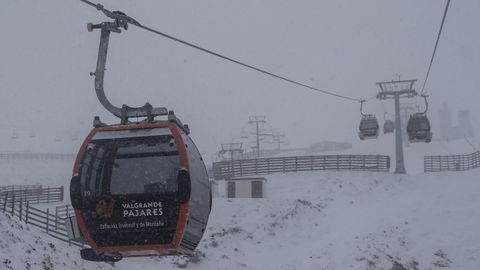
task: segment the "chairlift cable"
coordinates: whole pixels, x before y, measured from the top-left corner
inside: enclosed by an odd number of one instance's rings
[[[222,59],[253,70],[278,79],[312,90],[325,94],[347,100],[359,102],[362,100],[344,95],[339,94],[302,83],[260,68],[234,59],[213,51],[194,44],[173,36],[143,25],[134,19],[126,15],[115,13],[106,9],[100,4],[95,4],[87,0],[78,0],[84,3],[96,8],[97,10],[101,11],[107,16],[114,19],[118,19],[119,18],[131,24],[150,32],[164,37],[187,46]]]
[[[429,77],[430,72],[434,59],[438,45],[442,31],[446,17],[448,10],[450,2],[450,0],[447,0],[447,1],[444,12],[440,27],[437,37],[433,52],[431,57],[428,69],[422,88],[421,93],[423,93],[427,82]]]

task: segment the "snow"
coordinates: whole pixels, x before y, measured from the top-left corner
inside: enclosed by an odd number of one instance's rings
[[[63,269],[67,270],[90,269],[113,269],[108,265],[83,261],[79,256],[79,252],[74,248],[65,243],[50,237],[36,228],[26,225],[4,214],[0,214],[0,269],[16,270],[19,269],[40,269],[44,270]]]
[[[268,199],[237,199],[215,198],[208,228],[194,258],[173,257],[159,258],[130,258],[116,263],[116,269],[174,269],[178,268],[199,269],[446,269],[477,269],[480,264],[480,237],[478,230],[480,223],[480,183],[477,169],[467,172],[403,175],[395,175],[386,173],[348,172],[311,172],[267,175]],[[0,214],[2,249],[0,260],[9,260],[14,269],[24,269],[26,256],[40,268],[42,261],[50,261],[53,269],[69,269],[76,263],[88,269],[109,269],[107,264],[84,262],[79,259],[78,248],[66,245],[33,228],[29,228]],[[38,251],[35,256],[25,254],[31,245]],[[49,250],[49,243],[55,244],[56,250]]]
[[[387,173],[318,171],[309,172],[266,175],[268,197],[264,199],[237,199],[215,198],[207,230],[193,258],[177,257],[153,258],[129,258],[116,263],[115,269],[226,269],[394,269],[477,269],[480,264],[480,210],[480,182],[478,178],[479,169],[463,172],[423,173],[423,155],[471,153],[473,150],[464,140],[445,142],[434,141],[428,144],[413,144],[405,149],[407,175],[396,175]],[[79,258],[79,249],[56,240],[37,229],[15,221],[0,213],[0,269],[25,269],[29,263],[32,269],[111,269],[109,264],[86,262]],[[19,184],[41,184],[45,186],[65,186],[67,202],[73,160],[1,160],[0,165],[0,185]],[[394,168],[394,153],[393,136],[383,136],[376,140],[353,142],[353,149],[337,153],[344,154],[389,154]],[[474,145],[478,145],[478,139],[470,139]],[[42,208],[54,206],[44,205],[38,207]],[[220,183],[220,192],[224,185]]]

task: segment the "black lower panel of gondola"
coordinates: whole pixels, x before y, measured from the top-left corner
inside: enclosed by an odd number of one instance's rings
[[[80,252],[81,258],[85,260],[99,262],[107,262],[112,263],[120,261],[123,258],[120,256],[112,256],[96,253],[93,249],[89,248],[85,249],[82,249]]]
[[[178,221],[180,205],[174,196],[156,196],[148,194],[144,194],[140,196],[132,196],[128,195],[124,196],[102,197],[97,198],[89,202],[85,202],[82,208],[82,213],[87,229],[95,243],[99,247],[136,246],[166,244],[171,243],[175,232]]]

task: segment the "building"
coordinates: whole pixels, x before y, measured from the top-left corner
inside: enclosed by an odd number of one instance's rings
[[[239,177],[237,178],[231,178],[226,180],[225,190],[227,198],[266,198],[266,179],[263,177]]]

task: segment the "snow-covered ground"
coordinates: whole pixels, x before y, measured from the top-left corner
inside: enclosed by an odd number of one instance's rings
[[[198,248],[197,256],[193,258],[170,257],[166,258],[140,258],[126,259],[116,264],[115,269],[174,269],[178,268],[199,269],[386,269],[391,270],[414,269],[479,269],[480,263],[480,209],[480,182],[478,178],[479,169],[466,172],[402,175],[394,175],[385,173],[317,172],[278,174],[268,176],[268,199],[235,199],[215,198],[207,232]],[[45,261],[51,269],[109,269],[109,265],[83,262],[79,259],[78,250],[55,240],[37,230],[10,220],[0,214],[1,242],[0,260],[4,262],[0,268],[25,269],[27,257],[32,269],[42,269]],[[37,253],[31,254],[32,246]],[[56,248],[50,248],[49,242]]]
[[[413,269],[480,269],[480,209],[480,191],[479,170],[460,172],[423,174],[423,155],[471,153],[473,149],[463,140],[447,142],[435,141],[429,144],[413,144],[405,149],[406,165],[409,175],[395,175],[387,173],[347,172],[307,172],[269,175],[267,183],[268,199],[235,199],[215,198],[207,232],[198,248],[197,256],[190,258],[175,257],[163,258],[142,258],[126,259],[116,264],[115,269],[174,269],[178,268],[201,269],[382,269],[392,270]],[[0,213],[0,269],[88,269],[110,269],[109,264],[85,262],[80,259],[78,248],[69,246],[46,235],[39,230],[12,220]],[[45,186],[65,186],[67,200],[73,160],[0,160],[0,185],[19,184],[41,184]],[[372,154],[389,154],[394,168],[394,155],[393,136],[383,136],[376,140],[354,142],[353,149],[337,153]],[[472,143],[477,146],[479,142],[473,138]]]
[[[40,269],[45,270],[62,269],[66,270],[93,269],[112,269],[108,264],[98,264],[84,261],[79,258],[78,251],[74,248],[65,243],[52,238],[38,230],[37,228],[28,226],[9,216],[2,213],[0,216],[0,269],[17,270],[23,269],[32,270]]]

